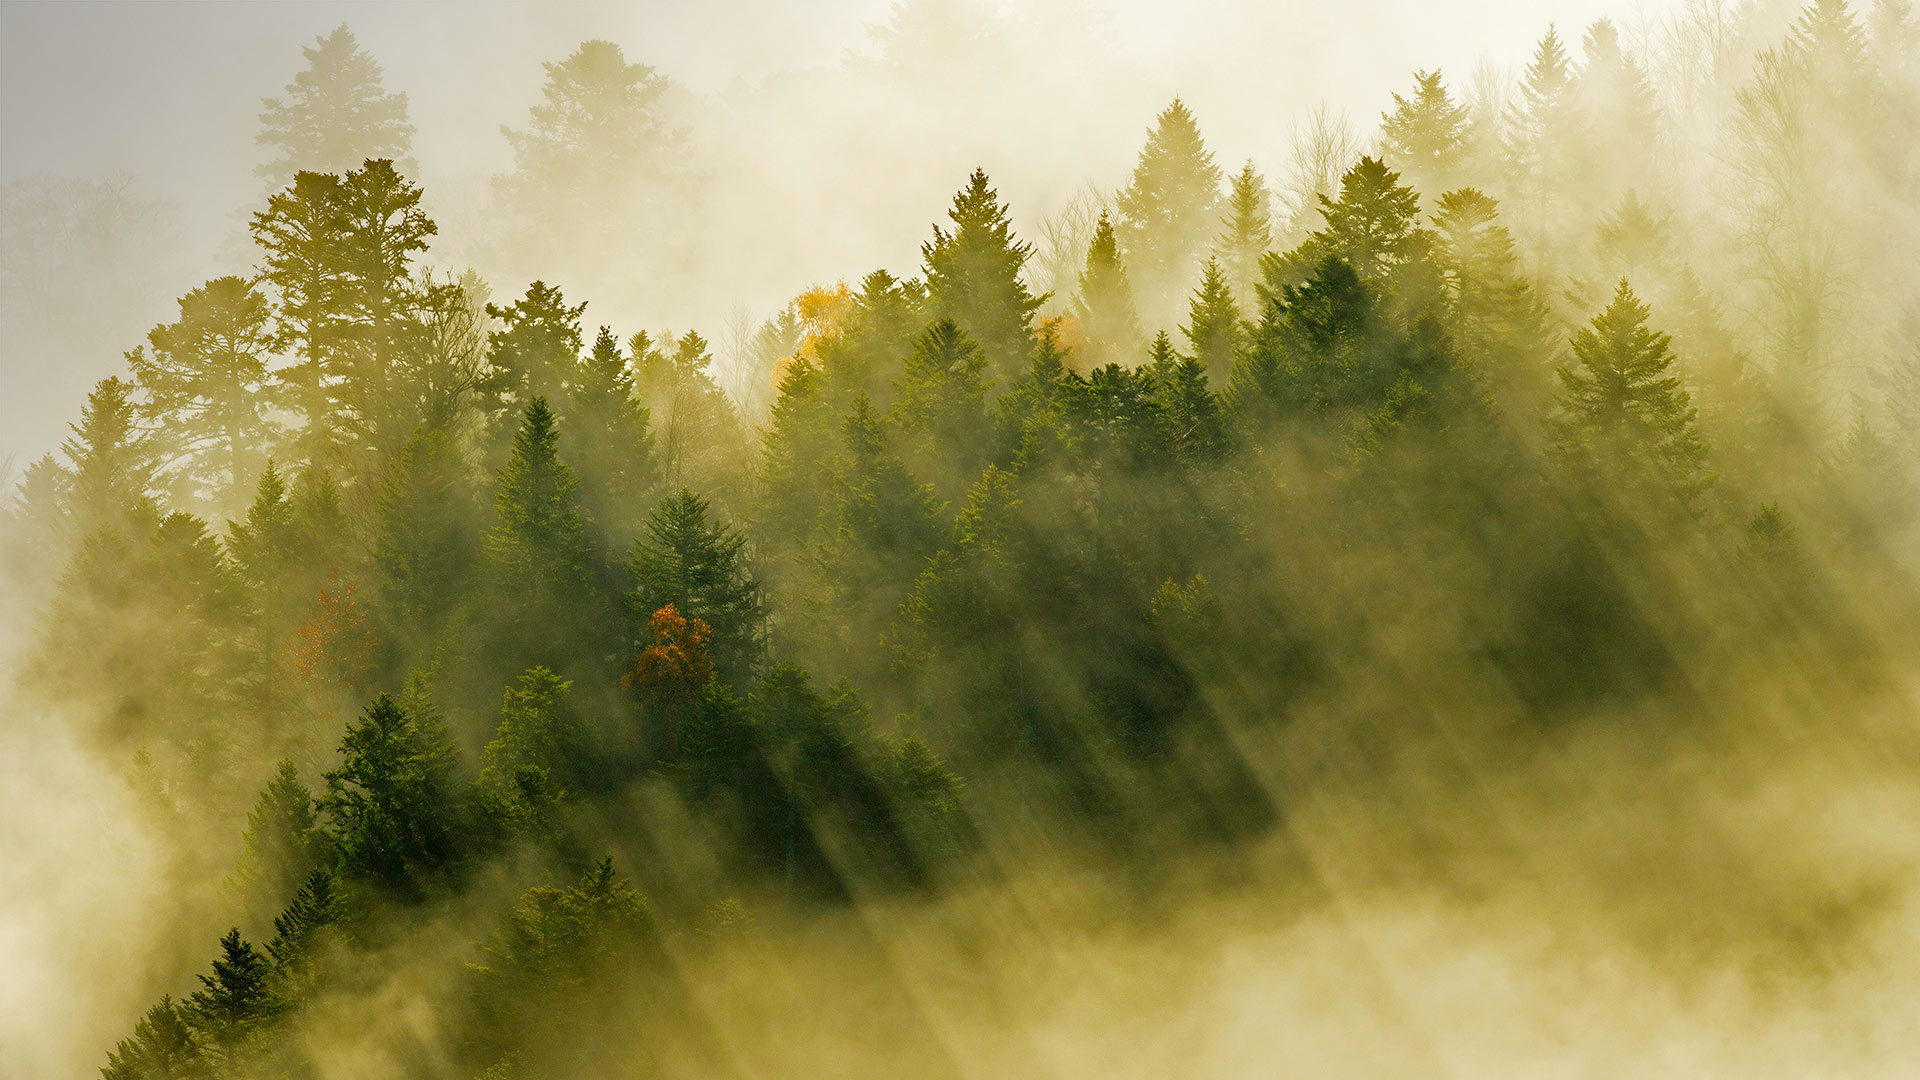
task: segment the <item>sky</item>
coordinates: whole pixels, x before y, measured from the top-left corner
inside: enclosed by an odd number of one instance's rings
[[[890,0],[813,3],[719,0],[696,4],[407,1],[402,3],[0,3],[0,186],[110,177],[153,204],[168,223],[162,241],[130,253],[75,244],[53,263],[0,274],[0,311],[0,459],[18,467],[56,445],[91,382],[121,369],[120,355],[171,312],[171,300],[209,276],[248,269],[241,223],[261,191],[252,171],[266,153],[253,142],[261,98],[275,94],[302,65],[300,47],[344,21],[385,68],[388,87],[408,93],[421,178],[441,215],[450,259],[483,228],[488,178],[511,164],[500,125],[521,123],[540,89],[540,62],[561,57],[587,37],[606,37],[665,74],[714,116],[743,101],[784,128],[809,122],[767,110],[787,80],[819,78],[876,49],[873,28],[890,17]],[[1073,75],[1012,70],[1006,83],[1043,82],[1017,138],[1003,116],[983,113],[969,131],[928,125],[926,155],[940,167],[893,173],[905,187],[898,210],[855,223],[863,198],[795,197],[774,232],[790,226],[793,236],[758,239],[781,253],[774,265],[736,276],[739,295],[704,295],[671,317],[711,332],[723,314],[742,309],[761,316],[812,281],[857,276],[878,264],[903,272],[960,177],[948,160],[999,158],[1018,224],[1030,226],[1080,184],[1118,185],[1157,108],[1176,94],[1190,103],[1223,161],[1280,162],[1294,123],[1322,99],[1347,112],[1365,130],[1416,68],[1441,67],[1460,83],[1483,56],[1511,70],[1550,22],[1576,43],[1581,27],[1604,14],[1627,26],[1647,25],[1683,0],[1484,0],[1438,4],[1420,0],[1354,0],[1338,4],[1050,0],[1001,8],[1053,42],[1048,61]],[[30,328],[23,279],[62,295],[118,283],[112,299]],[[919,147],[822,146],[826,156],[899,162]],[[768,162],[769,198],[778,198],[777,162]],[[730,257],[751,260],[743,241],[728,241]]]

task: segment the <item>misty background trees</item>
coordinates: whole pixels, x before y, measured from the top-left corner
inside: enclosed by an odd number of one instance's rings
[[[1418,70],[1367,135],[1322,109],[1300,126],[1283,168],[1208,144],[1204,117],[1177,98],[1147,120],[1131,170],[1098,178],[1032,231],[985,166],[954,174],[951,201],[927,208],[916,264],[804,287],[766,320],[725,331],[624,323],[631,295],[670,288],[714,216],[700,134],[658,70],[601,39],[550,62],[485,213],[453,235],[414,176],[406,101],[344,27],[320,39],[261,121],[269,189],[245,209],[249,265],[196,285],[85,396],[60,450],[22,467],[0,534],[8,567],[39,586],[24,692],[61,705],[160,821],[207,961],[166,964],[102,1070],[112,1079],[309,1074],[330,1002],[362,994],[418,940],[441,956],[420,993],[437,1011],[431,1047],[390,1032],[401,1071],[494,1077],[721,1061],[675,965],[763,918],[793,924],[875,898],[905,905],[993,888],[1005,862],[1065,857],[1151,896],[1196,852],[1227,859],[1274,839],[1324,776],[1285,760],[1291,734],[1328,716],[1389,745],[1435,714],[1518,756],[1605,718],[1698,717],[1683,703],[1845,683],[1911,641],[1916,285],[1894,242],[1912,228],[1915,25],[1903,8],[1817,2],[1769,37],[1755,14],[1753,63],[1723,62],[1725,28],[1680,22],[1638,38],[1609,22],[1543,36],[1513,83]],[[934,76],[941,28],[998,33],[990,13],[952,24],[926,4],[901,9],[881,65],[923,93]],[[493,281],[441,254],[451,247],[529,270]],[[640,1005],[655,1025],[633,1033],[616,1020]]]

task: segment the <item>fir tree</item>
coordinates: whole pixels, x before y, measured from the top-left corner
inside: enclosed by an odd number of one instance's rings
[[[1393,94],[1394,108],[1382,116],[1382,159],[1407,178],[1409,185],[1430,201],[1454,187],[1461,175],[1468,148],[1469,113],[1466,105],[1453,101],[1438,70],[1416,72],[1414,93],[1409,97]]]
[[[1212,379],[1223,380],[1229,375],[1241,345],[1243,334],[1240,313],[1218,263],[1210,258],[1204,268],[1202,281],[1189,303],[1189,318],[1182,331],[1187,340],[1189,353]]]
[[[458,776],[457,755],[437,714],[415,694],[405,702],[382,693],[347,728],[339,748],[341,764],[325,774],[326,792],[318,802],[331,827],[340,855],[340,865],[349,875],[390,895],[411,900],[422,898],[432,883],[457,866],[465,847],[465,812]]]
[[[489,364],[496,374],[496,384],[490,388],[507,408],[539,396],[559,401],[574,379],[583,343],[583,333],[580,321],[586,302],[569,307],[558,289],[535,280],[521,299],[505,307],[487,304],[487,315],[501,322],[501,327],[489,334]]]
[[[1190,288],[1219,219],[1222,173],[1201,137],[1194,116],[1178,98],[1159,115],[1127,185],[1116,195],[1117,235],[1137,292],[1136,299],[1149,325],[1165,325],[1177,309],[1178,299]]]
[[[1014,240],[1006,207],[1000,203],[983,170],[974,170],[965,189],[956,195],[949,213],[952,231],[936,226],[933,240],[922,245],[931,308],[938,317],[952,322],[978,344],[986,363],[986,376],[1005,385],[1024,369],[1034,344],[1033,316],[1045,298],[1031,295],[1023,279],[1022,269],[1033,254],[1032,245]]]
[[[261,1028],[286,1009],[271,985],[272,965],[252,944],[242,939],[236,927],[220,939],[221,955],[213,961],[211,974],[196,976],[203,987],[192,994],[183,1007],[191,1026],[204,1034],[209,1044],[233,1067],[247,1050],[251,1049]]]
[[[1223,412],[1218,396],[1210,390],[1207,368],[1197,356],[1182,357],[1175,352],[1164,330],[1156,338],[1150,350],[1150,360],[1147,368],[1165,439],[1183,461],[1195,466],[1215,464],[1226,453],[1227,443]]]
[[[622,542],[639,533],[659,479],[648,428],[650,416],[646,406],[637,400],[631,371],[617,340],[606,327],[601,327],[586,361],[579,368],[567,400],[566,419],[571,429],[591,436],[578,441],[570,456],[579,476],[581,500],[604,543]]]
[[[941,319],[932,324],[916,342],[904,366],[889,416],[906,439],[909,465],[920,475],[934,479],[937,488],[950,495],[971,481],[980,466],[987,422],[985,408],[987,359],[968,335],[951,320]]]
[[[277,986],[283,996],[297,998],[310,991],[314,981],[314,963],[329,930],[347,919],[346,905],[339,891],[336,875],[330,867],[320,867],[309,872],[282,911],[273,918],[274,935],[266,947],[278,975]]]
[[[1712,481],[1705,471],[1706,447],[1696,425],[1697,412],[1674,369],[1670,335],[1648,328],[1649,311],[1623,279],[1609,305],[1575,336],[1572,346],[1576,364],[1557,369],[1562,390],[1553,430],[1559,449],[1583,467],[1636,485],[1652,479],[1688,507]]]
[[[285,99],[265,98],[257,144],[274,147],[278,156],[256,169],[274,188],[286,185],[298,172],[335,173],[351,170],[367,159],[405,159],[415,128],[408,122],[406,94],[385,92],[379,65],[361,49],[344,23],[329,34],[316,39],[315,46],[302,48],[308,65],[286,88]]]
[[[517,683],[505,691],[496,737],[484,748],[481,784],[495,790],[507,790],[521,770],[533,769],[562,787],[578,784],[584,748],[584,734],[566,702],[573,684],[544,667],[535,667],[522,674]]]
[[[66,512],[74,535],[85,539],[107,529],[128,540],[143,538],[158,520],[158,509],[153,497],[153,474],[150,454],[137,423],[138,412],[129,383],[115,376],[98,382],[89,393],[79,422],[70,427],[71,435],[60,447],[67,462],[64,481]]]
[[[1231,179],[1222,232],[1215,243],[1215,254],[1238,303],[1245,308],[1257,304],[1256,286],[1260,278],[1260,259],[1273,245],[1270,192],[1250,159]]]
[[[1091,363],[1125,362],[1133,358],[1139,347],[1140,332],[1126,273],[1121,261],[1113,229],[1106,212],[1101,212],[1080,279],[1074,306]]]
[[[121,1040],[108,1055],[108,1065],[101,1070],[102,1080],[199,1080],[213,1075],[213,1064],[207,1053],[204,1040],[188,1022],[188,1012],[169,996],[164,996],[137,1022],[132,1037]]]
[[[380,486],[375,512],[373,556],[378,595],[389,638],[409,647],[429,648],[447,628],[466,584],[480,560],[478,509],[470,496],[470,472],[460,452],[443,430],[424,427],[405,444]]]
[[[578,482],[569,466],[557,456],[558,425],[544,397],[534,397],[527,407],[507,465],[500,471],[495,502],[497,522],[486,538],[495,570],[506,595],[513,604],[576,603],[585,598],[591,586],[590,546],[578,499]]]
[[[300,781],[292,758],[283,759],[248,813],[241,858],[228,881],[229,888],[251,909],[259,909],[263,903],[278,906],[315,867],[325,851],[324,836],[319,830],[314,796]]]
[[[746,539],[729,525],[711,518],[708,502],[684,488],[661,502],[649,518],[646,537],[636,542],[629,566],[636,586],[629,599],[629,610],[642,620],[670,605],[686,616],[704,621],[713,630],[712,658],[720,677],[737,683],[756,671],[765,653],[764,624],[766,613],[760,585],[745,553]]]

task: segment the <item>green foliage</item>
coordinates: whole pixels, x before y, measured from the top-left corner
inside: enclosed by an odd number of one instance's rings
[[[136,1023],[133,1035],[120,1041],[108,1057],[108,1065],[101,1070],[102,1080],[197,1080],[214,1074],[201,1038],[188,1023],[186,1011],[169,996],[164,996]]]
[[[436,712],[417,695],[407,702],[381,693],[347,728],[339,748],[341,763],[325,774],[326,793],[318,800],[339,850],[341,867],[351,879],[400,899],[419,899],[458,868],[467,847],[467,814],[455,751]]]
[[[165,425],[169,454],[183,481],[212,491],[220,498],[230,498],[252,472],[258,451],[277,434],[266,414],[262,390],[268,378],[266,356],[272,344],[269,300],[245,279],[229,276],[210,281],[179,299],[180,319],[150,331],[151,357],[139,349],[128,355],[135,382],[145,396],[140,412],[148,423]]]
[[[1138,292],[1136,297],[1149,325],[1165,325],[1194,278],[1220,216],[1221,171],[1206,148],[1193,115],[1178,98],[1158,116],[1126,187],[1116,195],[1118,241]]]
[[[1576,363],[1557,369],[1561,385],[1560,410],[1553,426],[1557,447],[1582,470],[1623,478],[1631,485],[1657,484],[1683,508],[1691,508],[1713,478],[1706,473],[1706,446],[1696,426],[1697,411],[1675,370],[1670,336],[1648,327],[1649,310],[1623,279],[1610,304],[1574,337],[1572,347]]]
[[[314,795],[299,781],[297,768],[291,759],[283,759],[248,813],[241,857],[227,885],[249,910],[274,910],[329,854],[325,835],[320,831]]]
[[[670,604],[684,615],[705,621],[713,630],[712,654],[714,666],[722,678],[738,683],[758,669],[765,652],[765,607],[759,582],[746,554],[746,538],[726,523],[711,516],[710,503],[686,489],[662,501],[649,518],[646,536],[635,543],[629,566],[635,586],[628,599],[629,610],[643,621]]]
[[[1130,361],[1137,354],[1140,341],[1140,331],[1131,291],[1110,220],[1104,210],[1099,218],[1079,281],[1079,289],[1074,305],[1089,361],[1095,364]]]
[[[1000,203],[984,170],[974,170],[966,187],[955,196],[949,214],[952,231],[936,225],[933,239],[922,245],[929,303],[937,317],[952,324],[981,348],[983,376],[1004,385],[1024,369],[1034,344],[1033,317],[1045,298],[1031,295],[1023,279],[1023,269],[1033,253],[1032,245],[1014,240],[1007,207]]]

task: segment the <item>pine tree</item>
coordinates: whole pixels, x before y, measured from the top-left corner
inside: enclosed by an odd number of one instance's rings
[[[250,478],[258,452],[276,432],[266,413],[267,355],[273,345],[268,299],[243,278],[229,276],[210,281],[179,299],[180,319],[150,331],[151,357],[140,349],[129,355],[135,382],[144,396],[140,411],[146,421],[165,429],[178,470],[189,484],[206,486],[221,501],[228,499]]]
[[[985,408],[987,359],[966,332],[948,318],[934,322],[916,342],[907,358],[889,416],[906,440],[906,458],[916,473],[932,480],[945,497],[952,497],[974,478],[983,462],[987,420]]]
[[[1454,101],[1446,88],[1439,70],[1416,72],[1413,96],[1393,95],[1394,108],[1382,117],[1382,160],[1406,177],[1410,186],[1431,203],[1442,193],[1454,188],[1461,176],[1468,148],[1469,113],[1465,105]]]
[[[424,427],[408,441],[383,480],[376,501],[373,560],[386,638],[406,647],[429,649],[447,629],[469,579],[480,561],[479,512],[470,495],[471,478],[465,461],[444,430]]]
[[[726,523],[711,519],[709,502],[684,489],[662,501],[650,516],[646,536],[635,544],[629,566],[636,586],[629,599],[629,610],[642,621],[671,604],[684,616],[705,621],[713,630],[712,659],[721,677],[735,684],[750,677],[764,659],[766,611],[759,582],[745,554],[746,539]]]
[[[160,519],[153,495],[153,472],[144,434],[137,425],[137,410],[130,383],[115,376],[98,382],[89,393],[80,421],[70,427],[72,434],[60,447],[66,463],[64,485],[66,513],[75,536],[85,539],[108,529],[129,541],[144,537]]]
[[[336,384],[344,374],[346,334],[345,269],[346,222],[339,176],[302,170],[288,187],[270,197],[266,209],[253,215],[249,231],[263,255],[262,279],[273,285],[279,299],[276,309],[276,346],[292,350],[298,360],[276,374],[278,392],[285,403],[300,413],[305,424],[294,451],[307,462],[325,462],[331,457],[340,438],[335,404]]]
[[[492,390],[507,408],[539,396],[559,401],[574,379],[583,343],[581,318],[586,302],[569,307],[558,289],[535,280],[521,299],[505,307],[487,304],[487,315],[501,322],[501,327],[489,334],[489,366],[498,373]]]
[[[1541,254],[1533,275],[1544,280],[1552,275],[1546,252],[1563,247],[1565,238],[1573,232],[1566,200],[1586,171],[1585,137],[1575,67],[1555,29],[1550,27],[1523,73],[1518,101],[1507,121],[1508,185],[1529,250]]]
[[[1151,348],[1147,369],[1166,441],[1183,461],[1196,466],[1212,465],[1223,457],[1228,447],[1221,401],[1210,389],[1207,368],[1197,356],[1182,357],[1175,352],[1170,339],[1163,330],[1156,338]]]
[[[581,200],[564,196],[606,197],[617,183],[632,183],[648,171],[663,168],[676,140],[661,115],[661,100],[670,84],[646,64],[629,63],[617,44],[597,39],[586,41],[564,60],[542,64],[546,73],[541,102],[531,108],[529,125],[524,131],[501,127],[514,152],[515,172],[496,182],[522,212],[542,202],[579,205]]]
[[[591,587],[591,549],[578,499],[578,483],[570,466],[558,457],[559,426],[544,397],[535,397],[527,406],[507,465],[500,471],[495,503],[497,523],[486,537],[494,568],[506,596],[516,605],[575,604],[587,598]]]
[[[936,226],[933,240],[922,245],[930,303],[936,316],[952,322],[978,344],[986,363],[986,376],[1005,386],[1025,369],[1034,344],[1033,316],[1045,298],[1030,295],[1021,271],[1033,253],[1032,245],[1013,239],[1007,207],[1001,204],[984,171],[975,169],[966,188],[956,195],[949,213],[953,231]]]
[[[1256,286],[1260,278],[1260,259],[1273,245],[1270,192],[1250,159],[1231,179],[1223,231],[1215,242],[1215,254],[1237,301],[1242,307],[1251,308],[1257,304]]]
[[[212,974],[197,976],[203,988],[194,992],[183,1007],[189,1022],[232,1066],[251,1045],[260,1029],[286,1008],[271,986],[272,965],[252,944],[242,939],[236,927],[220,939],[221,955],[212,962]]]
[[[405,703],[383,692],[348,726],[340,745],[341,765],[325,774],[326,792],[318,802],[330,825],[340,854],[340,866],[352,877],[402,899],[419,899],[433,882],[458,865],[465,845],[465,810],[459,785],[457,755],[439,717],[415,694]]]
[[[1140,331],[1126,272],[1120,258],[1115,235],[1107,214],[1101,212],[1081,276],[1074,308],[1087,349],[1089,363],[1096,364],[1131,361],[1139,348]]]
[[[1116,197],[1118,239],[1136,289],[1136,299],[1148,325],[1167,325],[1197,273],[1219,219],[1222,173],[1201,138],[1195,118],[1178,98],[1159,115],[1127,185]]]
[[[616,339],[608,328],[601,327],[586,361],[580,366],[567,398],[566,421],[571,429],[587,434],[570,454],[580,479],[581,500],[604,544],[622,543],[639,533],[659,479],[649,429],[650,411],[636,398],[632,373]]]
[[[521,770],[536,770],[553,784],[563,788],[579,783],[585,735],[567,703],[573,684],[544,667],[535,667],[522,674],[516,684],[505,691],[496,737],[484,747],[481,784],[497,791],[509,790]]]
[[[1202,281],[1189,303],[1189,319],[1181,331],[1187,340],[1189,353],[1212,379],[1223,380],[1230,374],[1243,338],[1240,313],[1218,263],[1210,258],[1204,267]]]
[[[302,879],[312,871],[324,852],[324,837],[319,831],[314,796],[299,780],[297,768],[291,758],[282,759],[248,815],[242,854],[227,886],[252,910],[264,903],[280,905]]]
[[[1647,161],[1659,141],[1659,115],[1655,92],[1640,60],[1623,50],[1618,31],[1610,20],[1600,19],[1588,31],[1583,41],[1584,63],[1579,72],[1578,98],[1580,113],[1590,128],[1582,137],[1598,147],[1639,147],[1641,154],[1597,153],[1588,155],[1587,170],[1579,179],[1587,202],[1605,205],[1633,186],[1648,184]]]
[[[395,451],[416,425],[414,413],[397,395],[397,370],[402,367],[419,330],[418,313],[426,302],[410,270],[415,256],[424,251],[438,227],[421,209],[422,189],[400,175],[390,160],[375,159],[343,177],[338,190],[341,223],[339,305],[345,319],[342,379],[337,389],[338,408],[348,423],[353,448],[370,457],[361,467],[371,470]]]
[[[137,1022],[132,1037],[121,1040],[108,1055],[108,1065],[101,1070],[102,1080],[199,1080],[214,1074],[202,1037],[188,1024],[188,1012],[169,996],[164,996]]]
[[[286,88],[286,99],[265,98],[257,144],[276,148],[277,157],[255,169],[273,188],[283,187],[299,172],[336,173],[351,170],[367,159],[405,159],[415,128],[408,122],[406,94],[385,92],[379,65],[361,49],[344,23],[310,47],[302,48],[308,65]]]
[[[1451,309],[1450,329],[1462,354],[1484,373],[1496,398],[1537,415],[1545,404],[1554,345],[1550,339],[1546,309],[1520,274],[1511,234],[1499,221],[1497,201],[1468,187],[1441,196],[1435,222],[1439,232]]]
[[[1610,304],[1573,338],[1574,364],[1557,369],[1562,390],[1553,429],[1558,448],[1582,467],[1636,485],[1652,479],[1686,507],[1712,482],[1705,470],[1706,446],[1696,426],[1697,411],[1674,368],[1670,336],[1648,328],[1649,311],[1623,279]]]
[[[310,871],[281,912],[273,918],[274,935],[266,947],[278,975],[277,986],[284,996],[296,999],[311,991],[314,980],[314,962],[323,945],[328,930],[346,919],[346,903],[339,892],[337,879],[331,867],[322,867]]]

